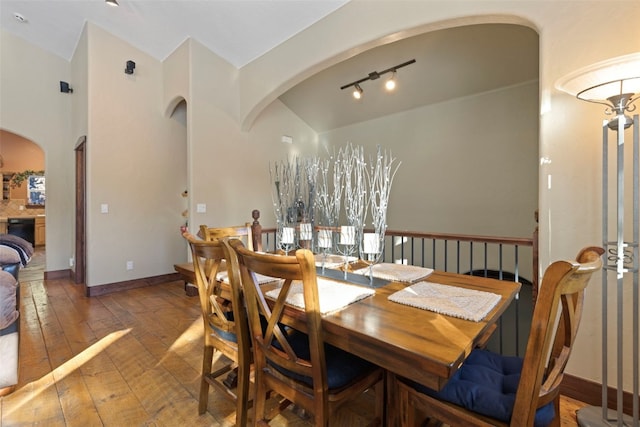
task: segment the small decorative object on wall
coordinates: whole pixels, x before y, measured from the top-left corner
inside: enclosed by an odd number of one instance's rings
[[[136,66],[135,62],[131,60],[127,60],[124,72],[129,75],[133,74]]]

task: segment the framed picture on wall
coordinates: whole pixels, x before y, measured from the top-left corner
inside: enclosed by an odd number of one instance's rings
[[[37,205],[44,206],[46,198],[45,195],[45,177],[40,175],[31,175],[28,177],[27,196],[28,200],[27,204],[32,205]]]

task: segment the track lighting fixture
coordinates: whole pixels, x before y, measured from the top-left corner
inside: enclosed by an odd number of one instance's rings
[[[356,99],[361,99],[364,90],[360,87],[360,83],[364,82],[368,80],[374,80],[378,79],[382,75],[388,73],[393,73],[391,77],[386,81],[385,86],[387,91],[391,91],[395,89],[396,85],[396,77],[398,69],[414,63],[417,61],[413,59],[403,63],[390,68],[386,69],[382,71],[375,71],[371,72],[368,76],[355,81],[345,85],[339,89],[343,90],[350,87],[354,87],[353,96]]]
[[[106,4],[108,4],[108,5],[116,7],[119,6],[119,2],[118,4],[117,0],[105,0]]]
[[[354,86],[353,97],[356,99],[361,99],[363,91],[359,84],[355,84]]]

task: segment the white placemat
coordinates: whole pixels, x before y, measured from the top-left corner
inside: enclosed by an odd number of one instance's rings
[[[331,312],[336,311],[362,299],[375,294],[375,290],[329,279],[319,277],[317,278],[320,303],[320,313],[325,314]],[[303,286],[301,281],[294,281],[291,285],[287,298],[286,303],[293,306],[303,309],[305,308],[303,290]],[[281,285],[279,287],[266,292],[266,296],[273,299],[277,299],[281,289]]]
[[[256,277],[260,285],[278,280],[280,280],[269,276],[258,274],[256,272]],[[217,280],[228,284],[229,282],[228,275],[227,271],[220,271],[222,272],[218,272],[217,277],[216,275]]]
[[[387,263],[381,263],[373,265],[372,270],[373,276],[384,280],[411,283],[416,282],[429,276],[433,271],[433,269],[410,265]],[[354,271],[354,273],[364,275],[369,275],[369,267],[365,267],[365,268]]]
[[[325,268],[334,268],[342,266],[345,262],[345,258],[343,255],[335,254],[327,254],[325,259],[325,255],[320,253],[314,255],[315,259],[315,263],[316,267],[322,267],[323,259],[324,257],[324,264]],[[354,262],[358,260],[358,258],[354,256],[347,256],[347,262],[350,263]]]
[[[395,302],[447,315],[477,322],[482,320],[496,305],[501,299],[500,295],[488,292],[428,282],[418,282],[389,296],[388,299]]]

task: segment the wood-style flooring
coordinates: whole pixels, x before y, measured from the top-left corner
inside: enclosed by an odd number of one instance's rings
[[[0,399],[0,427],[32,425],[59,426],[232,426],[235,420],[234,405],[226,398],[210,393],[208,412],[201,416],[197,412],[200,368],[202,353],[202,323],[197,299],[186,296],[181,281],[90,298],[82,295],[82,288],[68,280],[43,280],[44,252],[39,249],[28,268],[21,270],[21,328],[19,384],[15,392]],[[364,426],[371,420],[373,399],[366,395],[352,405],[342,408],[333,421],[336,426]],[[563,398],[561,404],[562,426],[576,427],[575,412],[583,403]],[[274,426],[311,426],[310,422],[288,410],[271,421]]]

